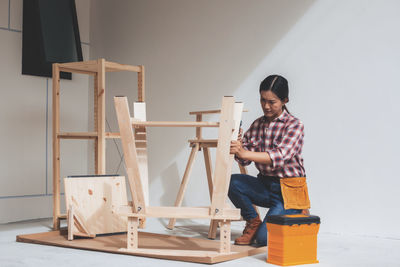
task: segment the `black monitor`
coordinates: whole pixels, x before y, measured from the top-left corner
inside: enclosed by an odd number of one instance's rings
[[[74,0],[23,0],[23,22],[22,55],[22,74],[33,75],[47,77],[52,77],[52,63],[56,63],[75,62],[83,60],[75,2]],[[61,72],[60,78],[71,79],[71,73],[67,73]]]

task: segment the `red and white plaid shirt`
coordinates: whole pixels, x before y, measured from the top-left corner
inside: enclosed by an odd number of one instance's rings
[[[281,178],[286,177],[304,177],[306,176],[301,153],[303,144],[304,132],[304,126],[302,122],[284,110],[281,115],[273,120],[272,122],[268,123],[267,118],[263,116],[255,120],[243,137],[243,147],[247,150],[255,152],[268,152],[273,164],[269,165],[259,163],[255,163],[255,165],[262,175],[269,176],[276,176]],[[243,165],[248,165],[252,162],[235,157],[238,162]]]

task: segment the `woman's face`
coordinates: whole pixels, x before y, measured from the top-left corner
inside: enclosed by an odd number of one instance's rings
[[[263,110],[264,116],[270,121],[271,121],[276,118],[281,114],[283,110],[283,106],[288,102],[286,101],[282,101],[271,91],[261,91],[260,94],[260,100],[261,106]]]

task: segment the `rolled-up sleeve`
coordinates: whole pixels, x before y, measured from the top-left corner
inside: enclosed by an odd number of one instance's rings
[[[299,120],[293,124],[288,126],[283,134],[282,141],[271,149],[266,149],[271,159],[272,163],[273,170],[282,169],[289,160],[293,158],[293,156],[301,151],[303,145],[304,131],[304,126]]]

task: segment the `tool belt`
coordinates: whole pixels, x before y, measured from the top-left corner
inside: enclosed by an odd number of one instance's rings
[[[284,209],[310,209],[310,203],[307,185],[306,181],[306,177],[291,177],[289,178],[281,178],[280,183],[282,195],[284,202]]]

